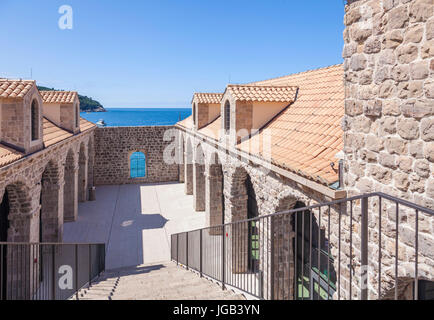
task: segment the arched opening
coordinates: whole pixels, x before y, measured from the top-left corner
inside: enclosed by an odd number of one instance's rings
[[[130,177],[134,179],[135,178],[139,178],[146,177],[146,157],[144,153],[142,152],[136,151],[138,152],[133,152],[130,156]]]
[[[250,272],[254,272],[258,270],[259,266],[259,221],[249,221],[248,224],[248,255],[249,253],[248,262],[248,269]],[[248,198],[247,199],[247,219],[253,219],[259,216],[258,208],[256,200],[256,194],[251,181],[250,176],[247,176],[245,182],[246,189]]]
[[[8,217],[9,213],[9,199],[7,190],[5,190],[2,200],[0,204],[0,242],[7,242],[8,238],[9,221]],[[7,279],[7,247],[3,246],[0,251],[1,251],[0,256],[0,277],[3,279]],[[1,290],[0,295],[3,299],[6,299],[7,287],[7,281],[2,281],[0,289]]]
[[[193,193],[193,154],[192,147],[190,139],[187,139],[187,143],[186,147],[185,158],[184,165],[185,163],[185,171],[184,169],[185,175],[185,194],[190,195],[194,194]]]
[[[196,149],[194,168],[193,175],[193,183],[194,209],[197,211],[205,211],[205,174],[204,176],[205,170],[205,156],[202,148],[200,144],[199,144]]]
[[[39,110],[38,103],[36,99],[35,98],[32,102],[31,107],[31,135],[32,141],[38,140],[39,138]]]
[[[255,235],[257,231],[257,222],[239,222],[232,226],[230,231],[232,235],[232,268],[234,273],[258,272],[257,265],[253,258],[256,257],[256,247],[257,243],[253,243],[256,239]],[[238,167],[231,177],[232,183],[231,182],[230,207],[231,221],[234,222],[247,220],[249,216],[256,217],[258,216],[256,197],[251,179],[244,168]]]
[[[337,276],[334,267],[334,259],[329,252],[331,252],[330,243],[326,233],[326,228],[320,227],[314,214],[309,210],[304,210],[294,214],[292,225],[292,229],[295,234],[293,241],[293,249],[295,262],[294,269],[296,281],[295,299],[303,299],[326,300],[332,299],[333,295],[336,290],[336,286]],[[293,209],[298,209],[306,207],[303,202],[297,201]],[[326,218],[328,213],[324,213]]]
[[[58,242],[62,241],[62,209],[60,205],[60,193],[59,172],[58,168],[54,163],[50,161],[44,171],[41,180],[41,188],[40,203],[41,207],[40,216],[40,231],[39,242]]]
[[[88,166],[87,159],[86,148],[84,143],[81,143],[80,148],[78,166],[79,164],[78,173],[78,202],[82,202],[86,201],[87,197],[87,174]]]
[[[224,111],[224,128],[226,132],[228,132],[230,128],[230,102],[228,101],[225,102]]]
[[[67,222],[74,221],[77,219],[78,211],[78,190],[77,186],[78,174],[78,169],[75,164],[75,160],[74,155],[71,149],[68,152],[65,163],[65,167],[64,180],[65,180],[64,187],[64,221]]]
[[[209,167],[208,177],[206,181],[205,191],[206,193],[206,225],[211,227],[220,225],[225,223],[224,214],[225,201],[224,198],[224,177],[222,165],[218,156],[217,153],[213,153],[211,156]],[[220,231],[216,229],[210,229],[210,233],[211,231]]]
[[[1,200],[0,209],[0,242],[37,242],[37,230],[29,230],[29,226],[33,225],[37,226],[37,218],[34,214],[35,205],[31,199],[28,187],[23,182],[17,182],[7,186]],[[32,280],[33,274],[29,278],[30,267],[30,263],[34,258],[38,259],[38,252],[33,252],[27,247],[17,246],[4,246],[1,258],[0,275],[2,275],[4,280],[2,284],[1,292],[3,298],[8,299],[14,298],[20,300],[28,299],[33,286]]]

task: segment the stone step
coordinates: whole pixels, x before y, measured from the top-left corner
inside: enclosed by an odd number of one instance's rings
[[[152,266],[144,266],[125,268],[107,271],[104,273],[92,284],[91,288],[84,288],[79,293],[79,300],[158,300],[162,299],[179,300],[192,300],[196,299],[205,300],[245,300],[244,296],[240,295],[228,290],[223,290],[215,283],[204,278],[200,278],[198,274],[192,272],[178,266],[171,262],[169,263],[159,264],[159,268]]]

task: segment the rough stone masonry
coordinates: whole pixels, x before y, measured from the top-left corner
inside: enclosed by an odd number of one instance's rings
[[[434,209],[434,51],[434,6],[432,0],[362,0],[349,2],[346,7],[343,56],[344,60],[346,96],[345,116],[342,122],[344,132],[344,150],[346,159],[344,184],[349,196],[377,191],[382,192]],[[399,277],[414,277],[415,210],[401,213],[399,228]],[[385,289],[389,288],[394,274],[394,245],[395,225],[394,206],[383,205],[382,210],[382,226],[386,236],[382,238],[381,246],[384,254],[384,263],[389,267],[383,268]],[[432,217],[420,216],[419,221],[419,244],[422,278],[433,278],[434,256],[433,240],[434,226]],[[378,254],[378,206],[378,201],[371,201],[370,206],[370,252]],[[378,266],[372,265],[370,283],[375,289]],[[374,298],[376,292],[373,288],[369,293]]]

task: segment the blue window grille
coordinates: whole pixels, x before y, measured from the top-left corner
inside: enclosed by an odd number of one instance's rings
[[[146,156],[141,152],[134,152],[130,157],[130,172],[131,178],[136,178],[145,177],[146,175]]]

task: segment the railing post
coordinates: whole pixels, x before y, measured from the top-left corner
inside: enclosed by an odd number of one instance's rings
[[[176,236],[177,241],[176,242],[176,263],[178,267],[179,261],[179,232]]]
[[[78,244],[75,244],[75,281],[76,295],[76,299],[79,300],[78,285]]]
[[[189,233],[187,231],[186,234],[186,266],[188,271],[189,269],[189,258],[188,260],[189,256],[188,243],[188,237]]]
[[[91,270],[91,266],[92,268],[91,261],[91,244],[88,245],[89,253],[89,278],[88,287],[90,290],[92,277]]]
[[[368,300],[368,293],[367,289],[368,285],[368,272],[367,267],[368,269],[368,199],[369,198],[365,197],[361,199],[361,300]]]
[[[225,287],[225,250],[225,225],[222,225],[222,288],[224,291]]]
[[[54,245],[52,245],[52,300],[56,300],[56,273],[55,260],[56,246]],[[41,270],[40,272],[42,272]]]
[[[201,229],[200,232],[200,255],[199,253],[200,259],[200,275],[201,279],[203,276],[203,263],[202,258],[203,258],[202,254],[203,248],[203,238],[202,233],[203,229]]]

